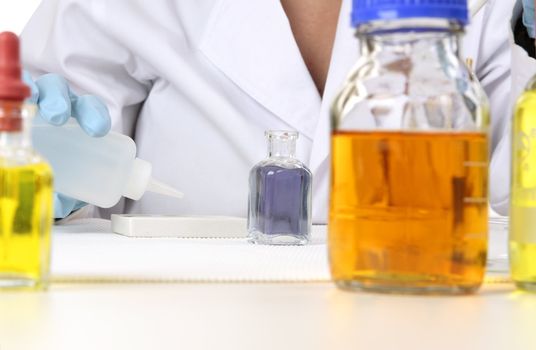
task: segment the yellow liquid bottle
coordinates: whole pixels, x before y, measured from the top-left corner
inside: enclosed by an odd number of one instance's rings
[[[512,164],[511,195],[509,237],[509,247],[511,275],[517,286],[522,289],[536,291],[536,76],[528,85],[526,90],[518,100],[515,111],[512,128]]]
[[[40,289],[47,286],[49,272],[50,236],[52,212],[52,174],[49,165],[38,158],[31,156],[24,159],[19,158],[16,162],[9,158],[4,158],[0,150],[0,287],[11,288],[33,288]]]
[[[50,237],[52,221],[52,172],[49,166],[31,147],[30,135],[25,125],[30,123],[32,108],[23,108],[24,99],[30,96],[30,89],[22,83],[19,59],[19,45],[17,36],[11,32],[0,33],[0,289],[41,289],[47,287],[50,261]],[[25,110],[26,116],[22,117]]]

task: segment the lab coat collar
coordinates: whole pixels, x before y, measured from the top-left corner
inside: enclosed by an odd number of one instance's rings
[[[313,137],[320,112],[321,99],[302,57],[291,30],[289,22],[279,1],[267,0],[221,0],[216,6],[211,14],[207,30],[199,48],[209,61],[246,93],[294,129],[308,137]]]
[[[343,0],[323,100],[321,100],[295,41],[287,18],[279,1],[265,0],[220,0],[212,11],[206,33],[201,43],[200,49],[207,58],[213,64],[245,92],[270,111],[298,131],[314,140],[311,156],[308,163],[314,174],[327,166],[330,147],[330,132],[329,111],[331,103],[342,85],[353,64],[358,60],[358,43],[354,36],[355,29],[350,26],[350,17],[352,0]],[[488,0],[470,0],[469,7],[473,16],[480,12]]]
[[[316,202],[324,202],[327,206],[328,198],[328,180],[330,144],[330,111],[332,103],[334,99],[341,89],[352,67],[359,57],[358,46],[358,42],[355,36],[355,29],[351,25],[351,18],[352,0],[343,0],[341,6],[335,39],[332,51],[332,55],[323,98],[321,110],[321,117],[316,128],[309,166],[315,176],[313,180],[313,197],[318,198]],[[326,217],[327,209],[321,206],[313,207],[313,217],[316,223],[324,223],[327,219]]]

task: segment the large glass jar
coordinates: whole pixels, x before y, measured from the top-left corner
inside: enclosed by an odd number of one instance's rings
[[[340,288],[409,293],[465,293],[475,291],[483,281],[487,250],[488,212],[488,108],[486,99],[461,60],[458,53],[460,37],[467,20],[467,4],[464,0],[439,3],[435,1],[408,1],[354,0],[353,16],[360,47],[360,58],[332,106],[332,152],[329,227],[329,254],[332,277]]]

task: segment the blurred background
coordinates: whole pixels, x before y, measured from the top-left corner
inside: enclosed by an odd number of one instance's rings
[[[0,0],[0,31],[11,31],[19,35],[25,25],[30,18],[40,2],[40,0]]]

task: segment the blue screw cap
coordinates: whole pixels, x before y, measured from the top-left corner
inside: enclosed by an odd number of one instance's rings
[[[373,21],[382,20],[390,20],[414,18],[431,18],[444,19],[454,21],[464,25],[468,24],[469,18],[467,0],[353,0],[352,23],[354,27]]]

